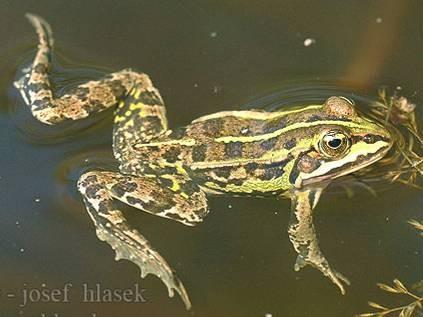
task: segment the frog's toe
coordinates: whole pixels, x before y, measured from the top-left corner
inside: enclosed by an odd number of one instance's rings
[[[327,272],[327,275],[335,285],[337,285],[343,295],[347,294],[346,293],[344,285],[350,285],[350,281],[342,274],[332,269]]]

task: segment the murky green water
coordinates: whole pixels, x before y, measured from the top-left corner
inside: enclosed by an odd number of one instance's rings
[[[111,112],[103,114],[92,120],[54,127],[43,126],[32,118],[12,87],[16,69],[31,58],[36,44],[34,32],[23,16],[26,11],[43,15],[53,26],[58,54],[80,69],[57,74],[58,78],[70,81],[92,74],[81,69],[88,66],[113,70],[132,67],[150,74],[167,103],[169,120],[172,126],[183,125],[203,114],[255,104],[256,97],[295,88],[289,95],[293,102],[301,100],[310,84],[334,83],[351,96],[376,96],[377,86],[403,87],[402,91],[421,107],[423,103],[423,6],[421,1],[265,1],[225,1],[2,1],[0,5],[0,83],[1,87],[0,140],[0,251],[0,316],[232,316],[349,316],[368,310],[367,301],[371,300],[395,306],[404,302],[377,289],[376,282],[388,282],[397,277],[409,285],[423,278],[423,241],[406,222],[411,218],[422,219],[422,192],[398,185],[389,186],[375,198],[360,190],[352,200],[342,195],[324,195],[317,209],[316,224],[322,248],[331,263],[351,279],[352,284],[345,297],[316,270],[308,268],[298,273],[292,270],[296,255],[288,239],[289,201],[265,200],[246,198],[210,198],[211,214],[203,224],[190,228],[122,206],[131,222],[142,231],[178,272],[190,294],[194,307],[191,313],[186,312],[179,298],[169,299],[164,285],[154,276],[141,281],[137,268],[129,262],[115,262],[112,250],[96,238],[93,227],[74,185],[81,172],[94,167],[113,164],[111,152]],[[82,290],[84,283],[93,288],[97,282],[104,289],[133,288],[136,282],[145,290],[146,303],[83,303]],[[66,283],[73,283],[66,302],[62,292],[47,303],[22,303],[24,289],[62,289]],[[304,45],[306,39],[316,40],[309,46]]]

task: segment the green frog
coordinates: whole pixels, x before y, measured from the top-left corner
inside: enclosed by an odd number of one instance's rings
[[[142,277],[150,273],[160,278],[167,287],[170,297],[177,291],[189,310],[191,305],[186,289],[164,258],[152,247],[146,238],[129,224],[122,213],[114,205],[115,199],[148,213],[177,221],[188,226],[194,226],[202,222],[209,212],[207,196],[220,194],[285,197],[291,199],[291,217],[288,230],[290,239],[298,255],[295,264],[295,271],[307,265],[317,268],[345,293],[344,284],[349,284],[349,280],[331,266],[320,249],[313,224],[313,212],[323,191],[332,180],[363,168],[381,159],[392,146],[392,138],[388,130],[381,125],[359,114],[352,101],[340,96],[331,96],[323,104],[306,105],[281,111],[269,112],[259,110],[223,111],[198,118],[185,127],[169,130],[163,99],[146,74],[127,69],[109,74],[98,80],[89,81],[59,95],[54,93],[49,78],[53,40],[50,25],[39,16],[26,14],[39,36],[38,50],[32,65],[16,85],[35,118],[50,126],[64,121],[81,119],[115,106],[113,134],[113,153],[119,164],[119,171],[95,170],[84,173],[77,184],[89,215],[94,223],[98,238],[108,243],[116,252],[116,259],[126,259],[133,262],[141,269]]]

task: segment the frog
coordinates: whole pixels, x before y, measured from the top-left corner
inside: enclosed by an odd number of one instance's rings
[[[177,292],[188,310],[192,307],[186,288],[166,260],[137,229],[133,228],[124,215],[114,204],[118,201],[150,214],[175,221],[187,226],[195,226],[201,223],[209,213],[208,197],[222,195],[284,198],[292,200],[288,230],[289,238],[297,254],[294,269],[298,271],[306,266],[314,267],[336,285],[343,295],[350,282],[345,276],[333,268],[321,251],[313,222],[313,215],[321,195],[332,181],[362,169],[383,158],[393,145],[393,139],[388,129],[382,124],[360,113],[353,101],[343,96],[331,96],[321,103],[290,107],[273,111],[258,109],[220,111],[199,117],[184,127],[169,129],[163,98],[147,74],[129,69],[123,69],[86,82],[60,93],[54,92],[50,78],[53,37],[50,25],[38,15],[26,14],[38,35],[38,46],[32,65],[15,85],[35,119],[47,125],[82,119],[114,107],[112,146],[114,157],[119,166],[117,170],[90,170],[83,173],[77,182],[77,187],[99,239],[109,244],[116,251],[116,258],[129,260],[139,267],[143,278],[149,274],[156,276],[166,285],[170,298]]]

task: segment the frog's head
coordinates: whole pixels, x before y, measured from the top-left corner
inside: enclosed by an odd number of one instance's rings
[[[325,181],[329,181],[338,177],[354,172],[375,162],[382,158],[392,146],[392,138],[388,130],[384,127],[376,122],[364,117],[357,112],[352,102],[342,97],[330,97],[320,110],[320,116],[328,119],[322,119],[321,124],[316,123],[309,131],[310,135],[311,143],[309,150],[299,156],[293,171],[296,175],[292,175],[296,188]],[[314,117],[319,116],[314,113]]]

